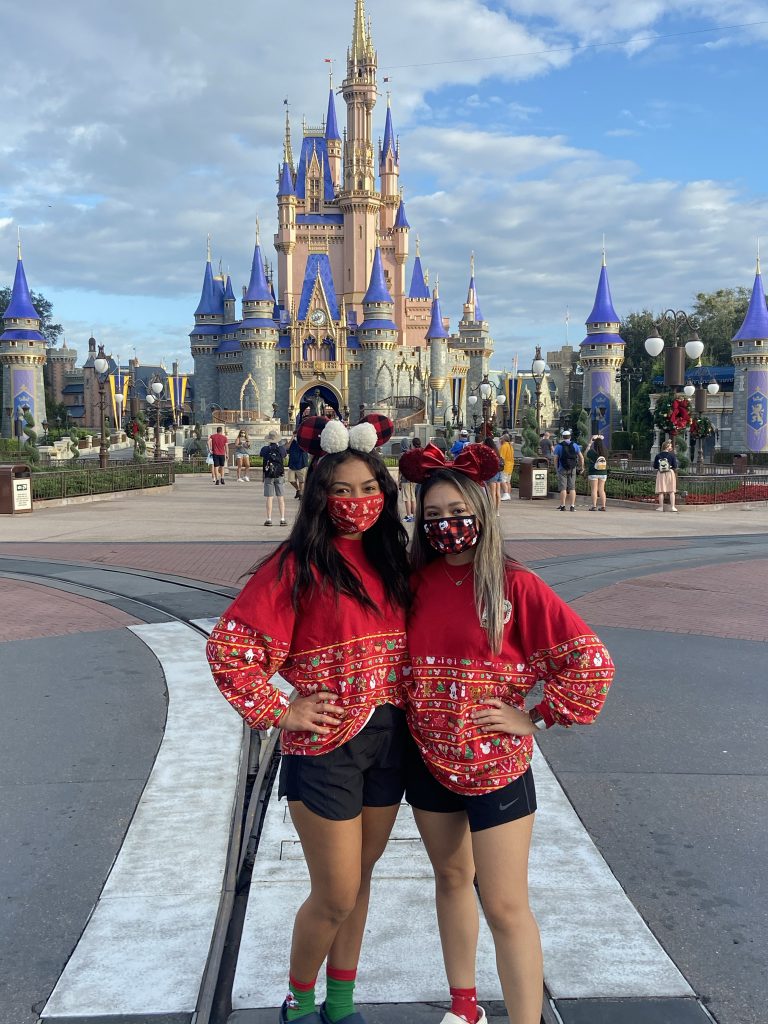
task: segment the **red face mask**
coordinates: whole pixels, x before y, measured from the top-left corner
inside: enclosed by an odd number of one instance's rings
[[[327,500],[327,507],[328,513],[337,531],[343,534],[350,534],[364,532],[376,523],[384,507],[385,497],[383,492],[360,498],[352,498],[329,496]]]
[[[429,544],[436,550],[442,554],[457,554],[475,545],[478,539],[479,535],[474,514],[464,516],[448,517],[426,521],[423,526]]]

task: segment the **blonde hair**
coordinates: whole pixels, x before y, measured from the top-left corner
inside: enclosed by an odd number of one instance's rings
[[[671,440],[668,439],[663,442],[662,446],[662,450],[673,450],[674,446]]]
[[[486,490],[465,475],[447,469],[437,471],[420,487],[417,502],[416,517],[410,552],[412,567],[417,569],[442,556],[429,544],[424,533],[424,506],[425,498],[432,486],[441,482],[454,485],[476,518],[479,537],[474,550],[474,588],[475,606],[479,622],[486,633],[491,653],[498,654],[501,648],[505,622],[504,603],[508,598],[506,591],[506,568],[509,561],[504,551],[502,537],[498,521]]]

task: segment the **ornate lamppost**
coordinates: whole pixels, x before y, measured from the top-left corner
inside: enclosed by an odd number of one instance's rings
[[[108,468],[108,452],[105,434],[105,386],[109,368],[109,363],[101,343],[93,364],[98,380],[100,431],[99,463],[100,469]]]
[[[538,435],[541,431],[541,396],[542,386],[547,367],[541,353],[541,346],[537,345],[531,367],[531,376],[534,382],[535,390],[536,429]]]
[[[163,384],[159,381],[155,380],[151,384],[146,397],[147,404],[151,407],[156,406],[155,433],[154,460],[159,462],[160,456],[160,420],[162,400]]]
[[[654,359],[664,351],[664,386],[673,389],[682,388],[685,382],[685,355],[692,359],[699,359],[704,349],[704,345],[699,338],[697,323],[683,310],[666,309],[656,320],[645,343],[646,352]],[[664,323],[672,325],[674,345],[666,348],[659,329]],[[682,327],[691,333],[688,340],[683,348],[679,342],[679,338]]]
[[[626,365],[616,371],[615,379],[616,383],[626,382],[627,386],[627,404],[626,415],[624,418],[624,424],[625,430],[629,431],[630,427],[631,411],[631,389],[633,381],[637,383],[641,382],[643,377],[642,370]]]

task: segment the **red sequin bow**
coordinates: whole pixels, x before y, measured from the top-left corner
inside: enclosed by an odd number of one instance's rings
[[[444,453],[431,442],[422,449],[410,449],[401,456],[399,464],[400,471],[405,478],[416,483],[422,483],[437,470],[445,469],[461,473],[478,483],[482,483],[494,477],[499,471],[499,457],[487,444],[467,444],[452,462],[448,461]]]

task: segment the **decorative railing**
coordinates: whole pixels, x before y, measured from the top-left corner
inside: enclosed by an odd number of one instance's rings
[[[306,374],[313,375],[320,372],[331,373],[340,372],[343,367],[343,363],[339,361],[313,360],[304,360],[299,363],[299,369],[302,374]]]
[[[172,461],[149,462],[143,463],[128,463],[124,465],[111,465],[103,470],[97,467],[80,467],[54,472],[37,472],[32,474],[33,501],[39,501],[86,496],[105,493],[135,490],[173,485],[175,478],[175,469]]]

